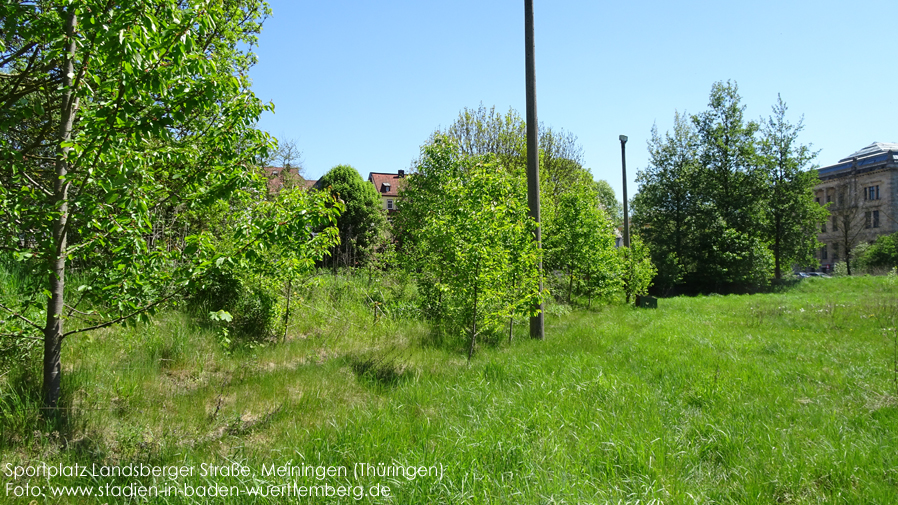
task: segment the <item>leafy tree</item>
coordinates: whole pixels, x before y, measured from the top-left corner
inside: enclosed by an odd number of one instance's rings
[[[526,133],[524,121],[514,109],[510,109],[504,116],[496,111],[494,106],[487,110],[481,103],[477,109],[463,109],[454,123],[443,132],[435,132],[431,137],[430,141],[443,136],[447,137],[460,154],[471,156],[494,154],[502,165],[513,170],[523,170],[526,164]]]
[[[563,130],[555,130],[540,125],[539,132],[540,165],[541,202],[546,202],[546,205],[554,205],[562,195],[585,177],[591,179],[587,170],[582,167],[582,148],[577,141],[577,137],[571,133]]]
[[[623,214],[622,203],[616,198],[614,190],[606,180],[593,181],[593,190],[597,193],[599,202],[602,209],[616,228],[623,225]]]
[[[728,284],[750,284],[763,283],[767,276],[767,252],[760,226],[765,220],[765,179],[757,164],[755,134],[759,128],[758,123],[744,120],[744,110],[736,83],[717,82],[712,86],[708,110],[692,117],[700,144],[698,171],[694,183],[700,196],[701,210],[692,216],[697,220],[695,245],[701,267],[694,274],[702,285],[716,288]]]
[[[612,224],[600,207],[598,196],[589,180],[581,183],[560,196],[556,212],[546,224],[546,245],[547,267],[564,271],[568,277],[567,298],[569,304],[575,292],[588,294],[590,304],[593,294],[600,295],[615,287],[607,281],[614,269],[614,236]]]
[[[381,199],[373,185],[365,181],[354,167],[346,165],[339,165],[334,167],[319,180],[319,186],[344,202],[346,208],[338,220],[338,225],[342,247],[333,251],[332,259],[335,267],[338,263],[347,266],[364,265],[370,260],[377,246],[385,242],[387,233],[387,223],[385,214],[381,206]]]
[[[511,109],[504,115],[495,111],[495,106],[488,109],[481,104],[477,109],[463,109],[454,123],[443,131],[434,132],[428,142],[432,143],[434,139],[445,135],[461,154],[470,156],[494,154],[502,166],[514,173],[523,172],[526,168],[526,124],[517,111]],[[559,196],[585,177],[591,178],[588,171],[582,167],[582,148],[573,134],[560,129],[557,130],[539,125],[540,172],[542,215],[546,217],[552,213]]]
[[[695,217],[701,209],[696,186],[697,180],[699,139],[688,115],[675,113],[673,130],[662,137],[654,126],[649,144],[649,166],[636,174],[640,189],[633,199],[633,227],[648,245],[652,255],[653,262],[659,269],[657,283],[668,289],[680,283],[688,273],[693,272],[698,268],[694,251],[695,231]]]
[[[176,241],[153,240],[153,224],[161,208],[198,209],[223,200],[241,187],[248,196],[266,192],[252,168],[254,160],[265,157],[272,146],[269,137],[251,127],[266,108],[249,90],[248,69],[256,59],[244,49],[252,46],[269,7],[260,0],[213,2],[166,0],[124,2],[47,0],[7,2],[0,8],[4,22],[0,52],[0,158],[4,166],[0,196],[0,246],[27,265],[41,282],[33,297],[0,307],[12,315],[1,330],[5,338],[40,338],[44,343],[43,390],[45,408],[56,409],[60,397],[62,341],[73,334],[146,317],[161,304],[177,296],[219,264],[258,259],[273,240],[290,242],[300,264],[320,253],[333,233],[310,236],[311,229],[328,223],[339,209],[325,198],[270,202],[260,218],[249,220],[232,232],[230,253],[216,252],[210,232],[197,232]],[[85,265],[77,290],[65,290],[67,267],[75,261]],[[31,315],[36,309],[43,321]]]
[[[397,218],[406,236],[405,266],[417,280],[424,302],[424,312],[441,328],[451,333],[468,335],[469,359],[473,354],[478,336],[496,336],[503,321],[532,304],[538,295],[536,267],[538,254],[532,241],[535,224],[527,215],[524,180],[509,172],[494,155],[463,155],[450,137],[437,137],[422,149],[422,156],[402,191],[402,206]]]
[[[806,265],[816,262],[815,251],[820,245],[815,235],[828,214],[825,209],[814,201],[814,188],[819,180],[813,166],[809,166],[816,155],[810,148],[797,142],[798,133],[803,129],[803,118],[794,126],[785,119],[787,106],[778,95],[777,104],[773,106],[773,115],[763,123],[762,137],[759,146],[761,166],[768,180],[766,233],[774,259],[774,277],[781,280],[783,266],[798,264]]]
[[[647,294],[658,271],[653,264],[648,249],[637,235],[631,241],[630,247],[621,247],[617,249],[619,268],[622,273],[622,280],[621,284],[625,297],[625,301],[628,305],[631,299],[635,300],[637,296],[641,296]]]
[[[650,166],[638,174],[640,192],[634,199],[634,224],[648,245],[659,271],[658,284],[666,289],[682,282],[691,290],[718,290],[736,286],[751,286],[765,283],[773,270],[773,255],[768,247],[770,236],[767,231],[770,184],[758,153],[757,133],[760,124],[744,119],[744,108],[735,83],[718,82],[712,86],[708,110],[692,116],[676,115],[673,133],[662,139],[654,128],[649,148]],[[782,238],[782,243],[802,243],[803,238]],[[793,186],[780,185],[782,191],[799,191]],[[793,198],[800,202],[805,197],[800,193]],[[781,202],[787,202],[788,196],[780,193]],[[785,233],[798,233],[793,227]]]

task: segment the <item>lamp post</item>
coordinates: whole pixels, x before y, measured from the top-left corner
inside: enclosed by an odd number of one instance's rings
[[[626,152],[625,148],[628,137],[625,135],[620,135],[619,139],[621,143],[622,163],[623,185],[623,218],[624,228],[623,243],[624,247],[630,247],[630,240],[628,214],[627,185],[626,160]]]

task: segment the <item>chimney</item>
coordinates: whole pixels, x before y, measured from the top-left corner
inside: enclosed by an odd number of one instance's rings
[[[405,171],[401,169],[399,170],[398,171],[398,177],[403,178],[401,177],[405,177]]]

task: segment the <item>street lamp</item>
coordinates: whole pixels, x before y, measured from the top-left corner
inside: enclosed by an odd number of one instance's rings
[[[626,161],[626,153],[625,146],[628,139],[627,135],[620,135],[619,139],[621,143],[622,163],[623,185],[623,220],[624,226],[623,243],[624,247],[630,247],[630,240],[628,216],[627,184]]]

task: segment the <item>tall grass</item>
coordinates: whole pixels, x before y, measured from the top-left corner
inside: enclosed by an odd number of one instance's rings
[[[359,278],[327,276],[299,297],[286,340],[225,354],[213,333],[179,312],[169,312],[150,326],[108,329],[67,343],[65,384],[70,422],[54,435],[25,416],[5,416],[0,461],[19,465],[38,462],[166,465],[245,464],[254,468],[250,477],[193,477],[180,480],[191,485],[285,484],[293,479],[260,475],[260,466],[285,463],[351,467],[358,463],[442,466],[443,477],[298,478],[298,484],[388,485],[392,497],[301,498],[312,503],[895,503],[898,497],[898,411],[894,331],[898,286],[887,278],[808,279],[775,294],[662,299],[656,311],[614,305],[547,318],[547,341],[530,341],[522,324],[511,345],[481,348],[470,365],[459,348],[429,345],[429,328],[415,315],[414,288],[396,278],[370,284]],[[33,409],[6,381],[0,384],[3,409],[13,400],[19,413]],[[283,497],[218,497],[214,503],[284,503]],[[150,500],[163,503],[207,503],[208,499],[171,495]],[[98,484],[90,480],[59,477],[53,484]],[[123,477],[99,482],[128,483]],[[374,305],[384,309],[375,321]]]

